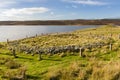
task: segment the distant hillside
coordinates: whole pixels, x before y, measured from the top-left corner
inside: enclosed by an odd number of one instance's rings
[[[75,20],[53,20],[39,21],[0,21],[0,25],[100,25],[111,24],[120,25],[120,19],[105,19],[91,20],[77,19]]]

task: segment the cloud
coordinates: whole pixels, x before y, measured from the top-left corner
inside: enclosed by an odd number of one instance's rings
[[[12,0],[0,0],[0,7],[5,7],[9,6],[13,4],[16,4],[16,2]]]
[[[16,9],[18,8],[4,9],[0,9],[0,20],[3,20],[1,21],[6,20],[38,20],[42,18],[44,17],[42,16],[44,16],[50,12],[51,10],[45,7],[34,7],[30,8],[22,8]]]
[[[75,5],[72,5],[73,8],[79,8]]]
[[[2,12],[0,12],[0,14],[4,16],[10,17],[14,16],[12,17],[16,16],[27,15],[32,15],[36,14],[45,13],[49,11],[50,9],[43,7],[34,7],[32,8],[25,8],[17,9],[13,8],[11,9],[7,9]]]
[[[73,3],[79,4],[92,5],[106,5],[107,3],[96,0],[64,0],[62,1]]]
[[[46,13],[45,14],[49,11],[52,11],[50,9],[46,7],[42,7],[37,4],[40,3],[44,3],[48,1],[49,0],[0,0],[0,20],[22,20],[37,19],[41,19],[39,18],[43,17],[44,14],[42,13]]]
[[[24,3],[36,3],[40,2],[40,3],[48,1],[46,0],[0,0],[0,8],[6,8],[7,7],[8,8],[12,6],[16,6],[17,4],[17,6]]]
[[[50,15],[54,15],[54,12],[50,12]]]

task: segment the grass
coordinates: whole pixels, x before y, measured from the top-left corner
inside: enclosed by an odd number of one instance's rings
[[[4,54],[6,53],[1,53],[0,56],[3,57],[7,58],[9,56],[9,58],[13,59],[11,60],[15,60],[15,61],[20,63],[27,68],[27,75],[32,76],[42,77],[41,73],[42,74],[48,72],[48,69],[52,68],[56,68],[60,66],[63,67],[61,66],[65,67],[68,66],[71,62],[79,60],[81,60],[83,59],[78,56],[70,56],[64,57],[62,58],[57,55],[48,57],[48,56],[43,55],[42,58],[43,56],[43,60],[42,61],[38,61],[37,57],[38,59],[37,55],[35,56],[28,55],[24,54],[20,54],[19,57],[14,59],[13,56],[6,55]],[[5,67],[7,66],[4,66],[1,68]],[[6,70],[8,70],[7,67]]]
[[[29,80],[119,80],[120,78],[120,62],[119,64],[120,56],[120,48],[119,50],[120,45],[120,41],[119,36],[120,32],[120,28],[118,27],[107,25],[109,26],[105,26],[98,28],[93,28],[81,30],[79,30],[67,33],[52,34],[48,35],[43,35],[35,37],[20,40],[10,42],[16,44],[14,45],[9,45],[8,47],[7,43],[0,43],[0,79],[2,80],[6,79],[10,79],[14,80],[16,77],[19,78],[24,75],[20,73],[27,71],[26,72],[25,75],[26,77],[22,80],[26,80],[26,78]],[[90,44],[95,42],[103,42],[107,44],[108,44],[102,47],[92,48],[92,50],[87,50],[87,49],[84,51],[85,57],[80,57],[78,53],[69,52],[65,53],[61,53],[52,55],[46,54],[42,54],[42,60],[40,61],[38,60],[39,58],[38,54],[35,54],[33,57],[32,54],[25,54],[27,53],[17,51],[17,54],[18,58],[14,58],[11,52],[7,49],[10,47],[16,46],[20,46],[35,47],[36,45],[42,48],[48,48],[54,46],[74,45],[78,45],[82,46],[86,44]],[[112,43],[112,50],[109,49],[109,42],[110,43]]]

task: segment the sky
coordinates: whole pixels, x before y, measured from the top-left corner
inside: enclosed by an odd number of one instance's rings
[[[120,18],[120,0],[0,0],[0,19],[1,21],[16,20],[60,20],[83,19],[95,19],[112,18]]]

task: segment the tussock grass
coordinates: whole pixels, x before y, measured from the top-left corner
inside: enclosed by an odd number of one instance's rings
[[[92,61],[87,64],[86,65],[79,62],[74,62],[70,64],[67,68],[63,68],[65,67],[58,69],[53,70],[55,71],[49,71],[46,75],[47,80],[119,80],[120,78],[120,65],[119,61],[114,62],[114,61],[107,62],[101,61]]]

